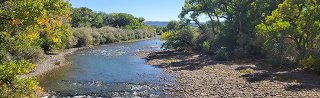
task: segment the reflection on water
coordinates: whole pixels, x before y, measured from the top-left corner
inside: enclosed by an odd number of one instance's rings
[[[145,60],[133,54],[139,51],[150,51],[159,50],[162,43],[159,39],[151,39],[151,40],[147,40],[135,42],[121,43],[113,44],[102,46],[87,50],[77,52],[71,58],[73,65],[54,72],[49,76],[45,77],[45,80],[41,83],[48,91],[53,91],[55,96],[73,96],[84,95],[104,97],[165,97],[163,90],[166,84],[173,82],[173,78],[169,75],[162,71],[162,70],[149,65],[145,65]]]

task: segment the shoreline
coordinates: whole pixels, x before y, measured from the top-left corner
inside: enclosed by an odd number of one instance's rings
[[[168,94],[174,97],[190,98],[199,97],[203,98],[226,97],[264,97],[290,97],[299,98],[320,97],[320,80],[319,75],[315,75],[314,73],[297,71],[293,70],[276,70],[263,64],[263,62],[259,61],[251,61],[253,60],[245,61],[221,61],[215,60],[213,56],[200,54],[196,53],[190,53],[174,50],[167,51],[160,51],[148,53],[141,53],[141,56],[147,60],[146,64],[158,67],[171,74],[175,74],[176,82],[178,84],[171,86],[165,90]]]
[[[35,64],[37,65],[34,70],[33,69],[30,73],[22,75],[19,75],[20,78],[24,78],[39,77],[44,76],[48,73],[49,73],[54,70],[59,68],[70,64],[70,62],[65,58],[69,55],[71,55],[76,52],[79,51],[87,49],[89,49],[97,47],[105,46],[111,44],[125,43],[132,42],[148,40],[155,38],[157,37],[151,37],[153,38],[137,39],[117,42],[105,44],[93,46],[88,46],[84,47],[74,48],[66,49],[59,53],[55,55],[46,55],[37,63]]]
[[[27,78],[36,77],[40,77],[53,70],[61,67],[67,65],[69,61],[67,61],[66,56],[71,55],[75,52],[79,50],[90,48],[91,47],[82,47],[80,48],[74,48],[66,49],[59,53],[55,55],[46,55],[37,63],[35,64],[37,65],[34,70],[33,70],[29,73],[24,75],[20,75],[21,78]]]

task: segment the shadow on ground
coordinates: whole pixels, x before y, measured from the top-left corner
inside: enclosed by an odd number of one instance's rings
[[[256,66],[240,66],[235,69],[235,70],[239,71],[249,69],[251,69],[255,72],[245,73],[239,77],[241,77],[247,80],[248,82],[253,83],[263,81],[270,81],[281,82],[290,84],[285,89],[285,90],[290,91],[299,91],[315,89],[320,90],[320,75],[315,73],[316,72],[308,71],[299,71],[292,69],[286,69],[276,70],[280,68],[275,68],[267,65],[262,62],[264,61],[255,60],[225,61],[221,61],[215,60],[214,56],[200,54],[180,51],[171,50],[169,51],[162,51],[156,52],[149,54],[150,55],[144,58],[148,60],[168,60],[168,62],[158,61],[158,64],[150,64],[157,67],[164,68],[172,68],[174,72],[175,71],[184,70],[188,70],[192,71],[195,70],[199,70],[206,66],[220,64],[229,66],[238,65],[254,64]]]

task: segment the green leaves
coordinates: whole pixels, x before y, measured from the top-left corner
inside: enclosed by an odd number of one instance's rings
[[[316,68],[315,63],[317,60],[313,57],[309,55],[313,51],[318,50],[319,52],[319,43],[316,42],[319,41],[320,37],[319,38],[320,32],[319,23],[320,19],[319,14],[320,7],[318,6],[314,0],[284,0],[284,2],[280,4],[277,9],[273,11],[271,15],[267,17],[264,22],[256,26],[258,33],[265,37],[267,40],[265,44],[265,50],[271,54],[273,58],[277,58],[281,62],[289,61],[293,63],[299,64],[304,66],[304,68]],[[287,58],[291,58],[290,60]]]
[[[144,26],[144,23],[145,19],[140,17],[139,18],[132,16],[134,15],[123,13],[115,13],[107,14],[103,12],[95,12],[88,8],[84,7],[79,7],[81,8],[73,8],[72,11],[72,15],[71,13],[72,19],[71,21],[72,27],[78,28],[81,27],[91,27],[100,28],[104,26],[108,26],[126,28],[130,28],[128,29],[135,28],[140,28]]]
[[[20,75],[28,73],[35,67],[35,65],[25,60],[22,60],[18,61],[10,61],[5,63],[1,63],[0,66],[0,97],[22,97],[33,96],[34,92],[37,88],[38,82],[37,83],[34,79],[28,78],[22,79],[17,77],[17,75]]]

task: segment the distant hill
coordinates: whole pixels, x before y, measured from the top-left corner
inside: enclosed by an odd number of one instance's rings
[[[145,24],[149,26],[154,26],[161,27],[168,26],[166,25],[170,22],[158,21],[146,21]],[[198,26],[194,23],[191,23],[191,26],[197,27]]]
[[[154,21],[146,21],[145,24],[149,26],[156,26],[161,27],[168,26],[166,25],[170,22],[166,22]]]

